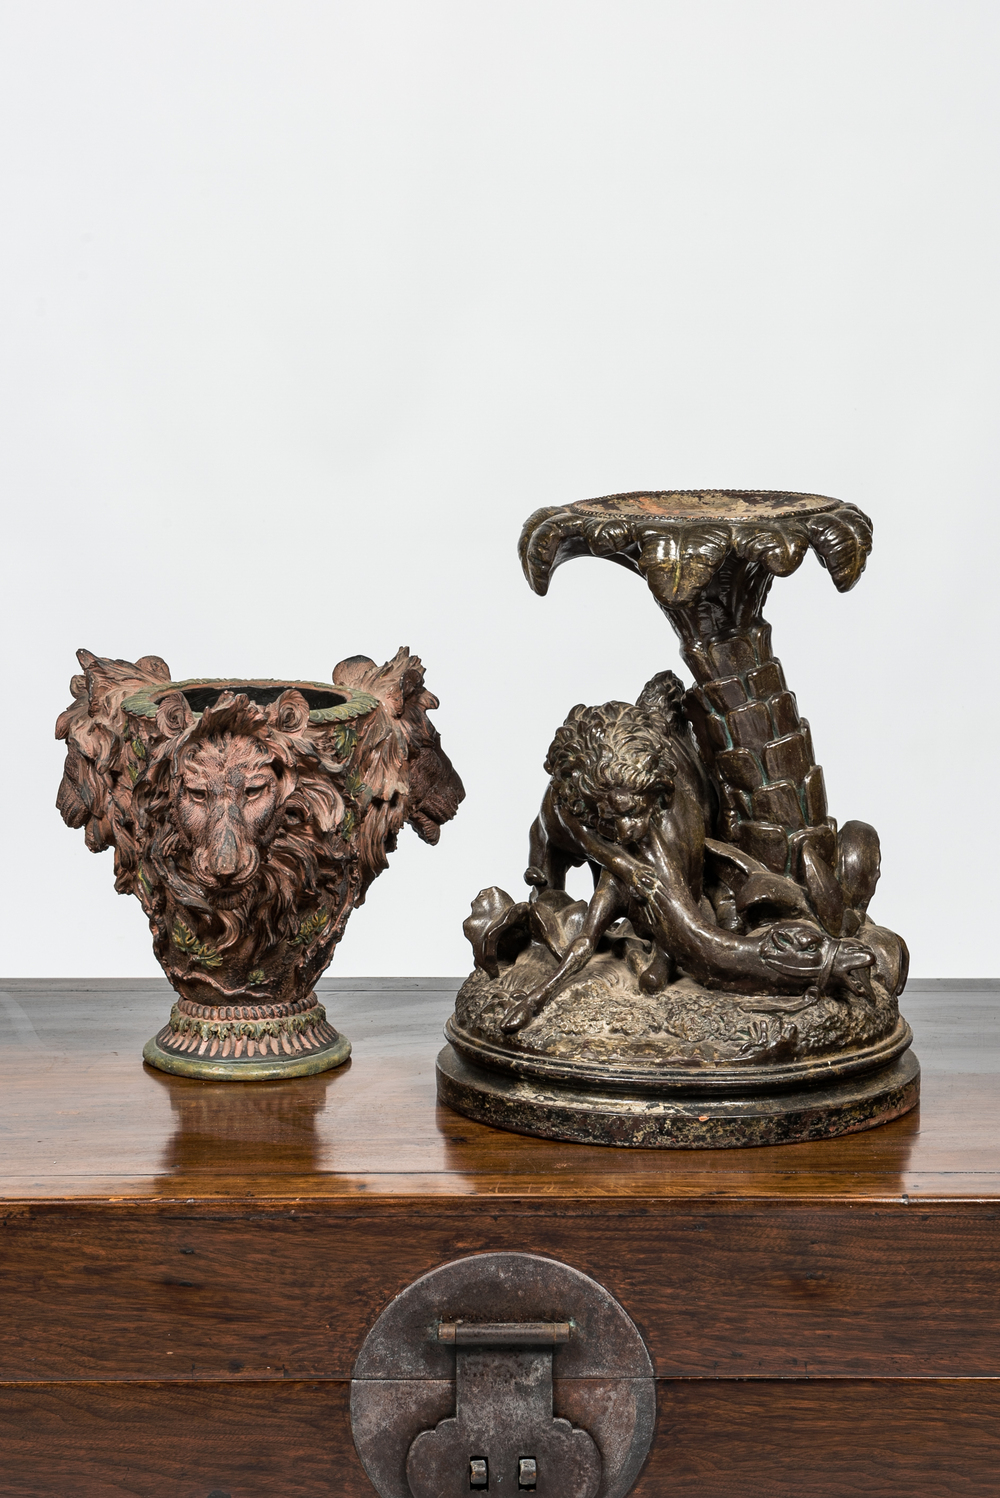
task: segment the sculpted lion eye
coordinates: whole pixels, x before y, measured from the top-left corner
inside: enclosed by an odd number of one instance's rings
[[[199,787],[187,786],[186,791],[190,798],[196,801],[205,801],[207,798],[207,790]]]
[[[253,799],[259,797],[263,792],[265,788],[263,785],[254,785],[246,787],[246,795],[248,799]]]

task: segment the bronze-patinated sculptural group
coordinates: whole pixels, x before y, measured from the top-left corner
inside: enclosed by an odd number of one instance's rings
[[[441,1100],[485,1123],[590,1142],[683,1147],[780,1142],[868,1127],[914,1106],[919,1074],[897,1004],[909,963],[903,940],[867,915],[879,873],[879,838],[869,823],[832,819],[809,731],[774,655],[762,609],[773,579],[793,572],[812,549],[842,592],[858,581],[871,545],[871,524],[857,508],[818,496],[748,491],[634,493],[537,511],[522,532],[521,560],[532,588],[544,594],[553,569],[576,555],[604,556],[642,575],[679,636],[692,687],[665,669],[633,701],[574,707],[554,736],[545,764],[550,781],[530,834],[526,900],[495,887],[480,892],[465,923],[476,967],[460,991],[438,1067]],[[147,1047],[146,1060],[168,1071],[246,1079],[287,1076],[339,1064],[350,1048],[327,1021],[312,987],[406,821],[431,842],[465,794],[426,714],[438,703],[424,688],[421,663],[404,650],[384,668],[357,656],[336,667],[332,682],[174,681],[156,656],[132,664],[79,653],[84,670],[57,731],[68,743],[59,807],[70,826],[86,826],[91,849],[115,846],[116,888],[137,895],[151,923],[156,954],[179,997],[169,1022]],[[574,900],[564,888],[570,867],[590,867],[593,895]]]

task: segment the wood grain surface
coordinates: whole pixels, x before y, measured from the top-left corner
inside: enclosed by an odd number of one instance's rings
[[[633,1492],[634,1498],[988,1498],[996,1492],[1000,1450],[1000,1381],[719,1382],[706,1380],[658,1385],[659,1415],[653,1448]],[[347,1385],[341,1382],[287,1382],[202,1386],[152,1383],[0,1386],[0,1443],[4,1452],[0,1489],[6,1498],[344,1498],[373,1498],[350,1439]]]
[[[1000,983],[917,985],[903,999],[924,1069],[921,1111],[867,1133],[822,1143],[714,1152],[628,1151],[566,1145],[485,1129],[435,1104],[433,1062],[456,980],[394,980],[329,983],[321,996],[355,1045],[353,1062],[336,1073],[292,1082],[235,1086],[166,1077],[141,1066],[141,1045],[162,1021],[170,997],[164,983],[9,982],[0,988],[0,1493],[17,1498],[201,1498],[372,1494],[350,1444],[346,1383],[365,1332],[388,1301],[422,1272],[464,1254],[508,1248],[552,1254],[598,1279],[624,1304],[647,1341],[660,1383],[656,1440],[637,1498],[934,1498],[997,1492],[1000,1314],[995,1287],[1000,1231]]]
[[[209,1208],[40,1208],[10,1214],[0,1238],[0,1380],[349,1377],[367,1329],[391,1298],[424,1272],[457,1257],[482,1251],[528,1251],[551,1255],[591,1275],[620,1300],[645,1337],[659,1377],[989,1377],[1000,1373],[1000,1318],[995,1277],[1000,1218],[994,1206],[883,1209],[826,1204],[746,1209],[730,1202],[622,1211],[602,1204],[521,1211],[504,1202],[480,1213],[406,1210],[397,1202],[393,1214],[301,1208],[215,1211]]]

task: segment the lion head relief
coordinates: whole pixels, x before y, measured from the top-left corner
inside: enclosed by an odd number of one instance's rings
[[[225,908],[259,875],[262,857],[281,827],[283,808],[297,786],[298,761],[313,758],[312,746],[301,737],[309,718],[308,706],[298,691],[290,690],[265,710],[243,694],[224,693],[197,718],[181,693],[172,693],[161,701],[156,723],[161,739],[152,752],[148,770],[135,794],[139,824],[153,833],[153,856],[174,859],[208,902]]]
[[[347,760],[332,760],[324,751],[324,734],[311,732],[309,705],[299,691],[290,688],[266,708],[240,693],[224,692],[198,717],[180,692],[164,697],[156,717],[157,741],[150,745],[148,769],[134,791],[136,822],[143,848],[142,875],[148,887],[162,895],[161,920],[169,930],[172,950],[160,956],[165,965],[206,968],[205,955],[186,932],[235,970],[258,971],[257,988],[276,975],[277,945],[287,944],[278,968],[299,967],[338,938],[351,907],[350,853],[342,835],[350,797],[337,783],[349,779]],[[304,921],[316,940],[301,940]]]
[[[181,761],[172,810],[176,825],[193,851],[192,866],[202,887],[212,891],[219,902],[241,890],[258,872],[261,846],[270,840],[288,777],[279,777],[267,745],[252,737],[226,732],[214,740],[204,741],[189,749]]]

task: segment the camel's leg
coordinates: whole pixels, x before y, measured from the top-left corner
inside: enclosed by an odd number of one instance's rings
[[[676,968],[672,959],[654,941],[652,956],[649,962],[638,976],[639,987],[644,992],[654,994],[662,991],[676,977]]]

